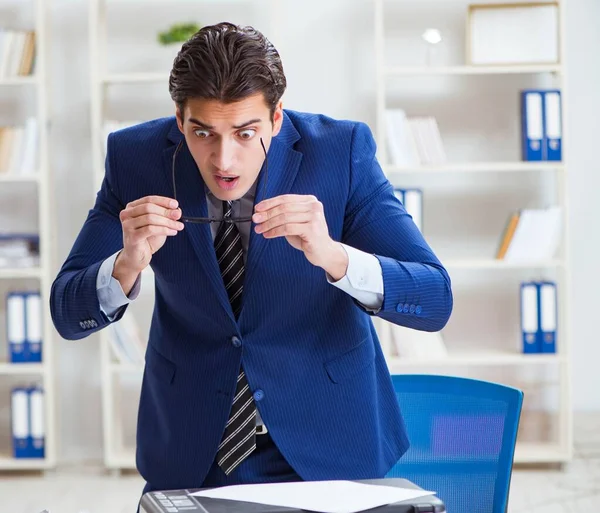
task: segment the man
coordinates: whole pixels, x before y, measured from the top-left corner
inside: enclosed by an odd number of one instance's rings
[[[373,136],[365,124],[283,110],[281,99],[287,84],[277,50],[256,30],[225,23],[204,28],[184,44],[173,65],[169,85],[177,116],[152,121],[109,135],[105,177],[94,206],[52,287],[51,308],[56,328],[65,339],[81,339],[119,319],[140,291],[140,272],[150,264],[155,274],[155,302],[138,413],[137,465],[148,490],[291,480],[381,478],[402,455],[409,444],[384,358],[370,316],[420,330],[437,331],[445,325],[453,308],[450,278],[395,195],[376,160]]]

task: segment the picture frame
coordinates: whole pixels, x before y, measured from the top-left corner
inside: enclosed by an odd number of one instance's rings
[[[560,64],[560,48],[559,3],[555,1],[538,2],[474,4],[468,5],[468,14],[466,26],[466,64],[474,66],[529,65]]]

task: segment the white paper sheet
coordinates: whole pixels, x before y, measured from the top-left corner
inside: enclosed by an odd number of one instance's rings
[[[192,493],[194,496],[241,501],[327,513],[355,513],[376,507],[434,494],[434,492],[419,490],[359,483],[348,481],[308,481],[304,482],[276,483],[227,486],[210,490],[205,490]]]

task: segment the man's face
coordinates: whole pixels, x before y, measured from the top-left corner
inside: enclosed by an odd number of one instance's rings
[[[188,100],[183,113],[177,110],[177,118],[179,129],[184,135],[189,149],[199,169],[204,181],[214,195],[221,200],[236,200],[245,195],[257,178],[264,160],[264,152],[260,143],[261,137],[268,151],[272,138],[278,134],[283,120],[282,103],[277,106],[272,124],[269,109],[261,92],[235,103],[224,104],[216,100],[196,99]]]

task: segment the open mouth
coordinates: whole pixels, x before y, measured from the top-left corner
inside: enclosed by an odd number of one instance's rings
[[[231,190],[235,187],[239,180],[239,176],[227,176],[215,175],[216,183],[222,188],[227,190]]]

